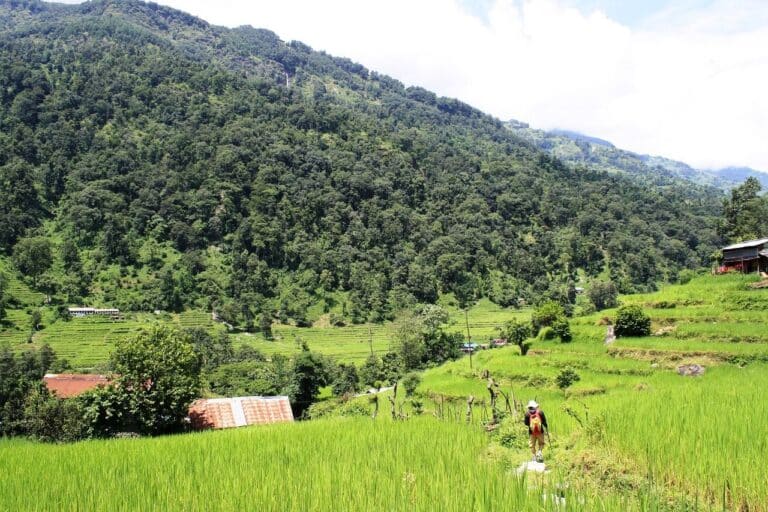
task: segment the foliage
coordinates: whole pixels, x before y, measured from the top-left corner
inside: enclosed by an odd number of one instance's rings
[[[47,270],[49,269],[52,264],[53,260],[50,241],[46,238],[42,237],[22,238],[13,249],[13,262],[17,269],[23,274],[30,277],[35,280]]]
[[[562,305],[555,301],[547,301],[534,311],[531,316],[532,335],[537,335],[543,327],[551,327],[557,319],[565,318],[565,312]]]
[[[193,346],[189,334],[161,325],[154,325],[135,337],[119,341],[112,356],[112,365],[117,376],[111,385],[90,392],[84,396],[85,413],[92,434],[98,436],[113,435],[119,432],[134,432],[142,434],[160,434],[183,430],[189,406],[200,393],[200,359]]]
[[[38,350],[28,350],[18,355],[14,354],[6,344],[0,344],[0,435],[4,436],[25,434],[28,430],[25,421],[25,407],[30,395],[36,392],[41,387],[41,380],[46,371],[55,364],[56,356],[49,346],[45,345]]]
[[[404,387],[406,397],[411,397],[415,392],[417,388],[421,382],[421,376],[415,372],[411,372],[406,374],[402,381],[403,389]]]
[[[398,354],[406,371],[422,368],[429,364],[439,364],[446,361],[458,358],[460,354],[459,347],[463,337],[458,333],[449,333],[444,331],[442,326],[448,319],[447,313],[440,307],[436,305],[427,305],[417,310],[416,314],[406,314],[400,317],[395,327],[394,338]]]
[[[615,333],[617,337],[626,336],[649,336],[651,329],[651,321],[649,316],[637,305],[628,305],[620,307],[617,311],[614,323],[615,329]]]
[[[317,399],[320,388],[328,383],[329,379],[328,366],[319,355],[315,354],[305,347],[295,358],[292,365],[293,371],[293,385],[291,399],[291,403],[296,417],[301,417],[306,409]]]
[[[360,380],[357,369],[354,365],[341,363],[337,367],[334,373],[336,374],[331,384],[332,386],[332,391],[335,396],[342,396],[352,394],[358,391],[359,389]]]
[[[86,424],[83,419],[83,412],[82,401],[75,399],[65,399],[52,396],[45,388],[41,387],[33,391],[27,398],[24,411],[24,429],[26,434],[45,442],[71,442],[85,438],[87,434]]]
[[[565,389],[571,386],[572,384],[581,380],[580,376],[572,368],[568,367],[561,370],[555,378],[555,381],[559,389]]]
[[[501,338],[506,339],[510,343],[518,346],[522,355],[526,355],[528,350],[530,347],[530,343],[526,343],[526,341],[531,335],[531,326],[516,319],[506,321],[499,334]]]
[[[748,177],[743,184],[732,189],[729,197],[723,200],[723,217],[720,227],[721,234],[729,240],[736,242],[751,239],[761,238],[766,235],[764,220],[768,215],[768,197],[759,195],[761,188],[760,182],[755,177]]]
[[[500,122],[459,101],[405,87],[393,79],[298,43],[285,43],[268,30],[215,28],[186,14],[149,3],[101,2],[55,7],[36,2],[4,2],[0,8],[0,251],[7,254],[20,242],[45,233],[52,245],[64,239],[47,281],[61,302],[103,302],[128,310],[177,312],[193,307],[215,311],[230,325],[269,336],[269,316],[303,326],[312,324],[326,296],[345,296],[330,312],[343,322],[388,321],[401,309],[452,293],[463,307],[484,296],[509,306],[545,294],[571,304],[572,276],[579,270],[592,278],[607,270],[620,291],[647,290],[682,268],[702,265],[720,241],[714,229],[721,199],[709,190],[674,181],[571,168],[520,140]]]
[[[557,335],[562,343],[567,343],[572,341],[572,336],[569,322],[565,317],[560,317],[554,321],[551,327],[554,334]]]
[[[588,295],[590,300],[595,307],[597,311],[610,308],[615,308],[618,304],[618,291],[614,283],[609,281],[593,281],[587,290]]]
[[[360,381],[364,386],[372,387],[377,383],[379,383],[384,380],[383,367],[381,359],[375,354],[370,354],[361,367],[359,373]]]

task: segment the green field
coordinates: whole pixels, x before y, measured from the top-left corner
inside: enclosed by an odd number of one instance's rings
[[[768,407],[764,398],[768,380],[768,290],[749,289],[753,276],[701,276],[685,285],[669,286],[656,293],[621,297],[623,303],[640,304],[652,319],[652,337],[620,339],[607,348],[604,344],[605,320],[616,313],[610,310],[571,319],[574,342],[535,341],[527,357],[511,346],[477,352],[471,362],[468,357],[425,371],[417,393],[426,417],[416,419],[411,402],[403,404],[409,421],[392,422],[386,398],[377,419],[323,419],[299,424],[143,440],[98,441],[58,447],[13,440],[0,444],[0,468],[5,477],[0,485],[0,510],[145,509],[151,503],[167,509],[202,510],[213,501],[218,509],[229,510],[259,503],[259,509],[346,510],[373,509],[406,510],[507,510],[558,510],[564,510],[541,496],[565,496],[568,510],[768,510],[768,478],[761,469],[768,458]],[[499,431],[488,435],[481,426],[489,416],[486,370],[516,404],[538,399],[550,419],[553,444],[546,451],[552,472],[543,478],[519,479],[514,469],[529,457],[524,440],[501,442],[513,419],[507,418]],[[337,356],[341,361],[361,362],[371,350],[380,353],[390,349],[391,324],[338,327],[274,327],[276,341],[266,342],[257,335],[237,335],[236,340],[270,353],[295,354],[300,340],[307,341],[313,350]],[[58,322],[35,334],[34,345],[46,340],[67,358],[97,363],[116,338],[157,319],[152,315],[135,315],[122,322],[86,321]],[[494,335],[496,327],[511,317],[525,318],[529,311],[504,310],[482,301],[468,315],[475,340]],[[202,312],[158,319],[208,329],[218,327]],[[581,379],[564,392],[555,385],[555,378],[564,367],[574,369]],[[676,371],[679,365],[693,363],[705,366],[703,377],[682,377]],[[453,309],[449,329],[464,330],[463,313]],[[83,478],[77,468],[99,466],[99,473]],[[470,423],[466,424],[466,398],[475,397]],[[9,316],[14,323],[24,323],[24,312],[14,311]],[[370,412],[373,406],[363,397],[359,409]]]
[[[297,424],[139,440],[93,441],[64,446],[48,446],[22,441],[0,441],[0,510],[170,510],[304,510],[321,511],[354,510],[487,511],[493,510],[554,511],[563,510],[562,500],[590,510],[642,510],[637,502],[615,495],[606,497],[592,495],[586,490],[559,486],[557,479],[520,478],[503,458],[488,452],[486,434],[459,424],[424,418],[405,422],[371,421],[367,419],[322,420]]]

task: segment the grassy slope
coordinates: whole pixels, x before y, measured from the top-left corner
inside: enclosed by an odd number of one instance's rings
[[[684,286],[670,286],[655,294],[622,297],[622,302],[640,304],[650,314],[657,337],[621,339],[608,349],[602,343],[605,330],[600,319],[614,316],[611,310],[572,320],[573,343],[535,342],[529,356],[521,357],[514,346],[479,352],[470,369],[468,357],[426,372],[419,390],[428,413],[436,407],[436,394],[455,398],[453,419],[464,418],[464,401],[469,393],[477,397],[474,418],[477,423],[489,412],[483,404],[487,393],[483,370],[488,370],[519,403],[534,397],[542,403],[551,421],[554,444],[549,458],[556,469],[598,486],[602,485],[608,497],[643,491],[644,486],[654,484],[659,495],[697,503],[735,509],[748,503],[750,510],[766,510],[768,482],[762,472],[753,470],[768,458],[768,410],[762,398],[768,382],[768,339],[764,327],[768,290],[749,290],[746,285],[755,278],[741,276],[701,277]],[[316,426],[280,427],[119,444],[154,443],[153,448],[179,453],[175,443],[216,443],[224,449],[241,435],[299,439],[312,428],[336,430],[359,440],[341,440],[350,454],[335,471],[347,466],[373,463],[386,474],[386,449],[369,462],[367,452],[350,448],[371,433],[365,422],[329,425],[323,420]],[[278,326],[275,330],[282,340],[268,344],[286,353],[295,351],[294,332],[308,340],[313,349],[341,354],[345,359],[359,361],[368,352],[367,327],[293,329]],[[422,435],[445,442],[457,434],[443,431],[444,423],[411,423],[413,431],[400,431],[404,458],[431,457],[419,451]],[[492,335],[490,326],[527,312],[506,311],[482,302],[469,314],[472,331]],[[555,387],[554,378],[563,367],[573,367],[582,378],[565,393]],[[513,499],[484,487],[483,498],[461,492],[452,503],[466,506],[467,500],[483,511],[486,497]],[[524,447],[503,453],[491,474],[513,467],[527,457]],[[37,454],[48,453],[49,447],[14,443],[2,445],[3,459],[32,450]],[[349,503],[370,505],[371,483],[351,484]],[[702,363],[708,368],[703,378],[683,378],[675,373],[677,364]],[[373,327],[374,351],[388,348],[388,325]],[[169,494],[195,485],[187,479],[178,485],[151,490],[163,500]],[[311,484],[306,492],[292,488],[296,506],[306,505],[317,488]],[[381,488],[411,480],[407,468],[397,476],[388,475]],[[453,310],[451,329],[463,329],[463,313]],[[238,490],[249,477],[230,476],[227,485]],[[750,412],[748,421],[733,421],[734,408]],[[85,442],[82,452],[86,458],[103,444]],[[381,427],[376,447],[384,445],[389,427]],[[435,472],[436,478],[451,478],[455,468],[447,466],[445,472]],[[426,507],[426,490],[419,489],[414,500]],[[148,471],[142,465],[125,465],[121,471]],[[388,415],[388,403],[383,401],[380,424]],[[18,479],[32,478],[25,468],[17,471]],[[308,473],[319,479],[325,473],[312,469]],[[594,486],[579,495],[589,497],[596,491]],[[268,470],[279,473],[291,466],[272,467]],[[473,455],[475,461],[486,460],[485,455]],[[72,484],[71,492],[87,492]],[[402,498],[385,494],[393,503]],[[195,315],[195,320],[207,325],[202,316]],[[587,430],[579,426],[588,416]],[[249,340],[260,347],[268,342]],[[445,464],[467,464],[456,460]],[[77,450],[74,446],[56,450]]]
[[[768,342],[765,327],[768,291],[747,289],[754,276],[704,276],[684,286],[671,286],[657,293],[622,297],[622,302],[642,305],[653,321],[653,330],[659,336],[620,339],[608,349],[602,343],[606,327],[599,325],[601,318],[615,316],[612,310],[572,320],[574,343],[536,342],[528,357],[521,357],[516,349],[510,347],[477,354],[470,370],[467,358],[427,372],[420,388],[425,393],[443,393],[459,397],[487,395],[481,371],[488,369],[507,391],[523,402],[535,397],[549,413],[557,447],[554,455],[568,465],[576,464],[579,471],[598,473],[614,460],[621,460],[625,470],[645,479],[647,475],[669,495],[685,495],[691,503],[726,505],[730,509],[766,510],[768,502],[768,480],[763,472],[754,470],[768,460],[768,408],[763,397],[768,383]],[[566,392],[559,391],[552,380],[560,369],[571,366],[582,378]],[[676,367],[688,363],[701,363],[708,369],[703,377],[692,378],[677,376]],[[609,470],[606,485],[626,484],[630,477]],[[575,410],[582,421],[589,415],[590,437],[565,410]]]

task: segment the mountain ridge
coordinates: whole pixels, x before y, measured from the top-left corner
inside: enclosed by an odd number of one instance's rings
[[[667,171],[670,177],[683,179],[698,184],[728,190],[738,185],[750,176],[757,178],[764,187],[768,188],[768,173],[750,168],[733,166],[719,169],[697,169],[686,163],[662,156],[643,154],[619,148],[609,141],[575,131],[563,129],[544,130],[531,128],[529,124],[516,120],[510,120],[506,124],[515,133],[532,143],[537,147],[574,165],[598,165],[605,170],[625,172],[630,174],[662,172]],[[578,149],[570,147],[575,144]]]

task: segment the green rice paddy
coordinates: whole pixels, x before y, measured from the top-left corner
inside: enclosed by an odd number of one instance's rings
[[[571,319],[574,342],[536,341],[525,358],[513,347],[486,350],[465,358],[426,371],[417,392],[424,405],[425,415],[402,422],[390,420],[385,399],[378,419],[324,419],[304,423],[151,439],[86,442],[67,446],[51,446],[22,441],[0,442],[0,510],[223,510],[246,509],[273,510],[717,510],[761,512],[768,511],[768,479],[763,469],[768,458],[768,291],[748,288],[755,276],[701,276],[685,285],[669,286],[657,293],[622,297],[622,302],[640,304],[652,318],[652,337],[619,339],[609,347],[604,346],[605,320],[615,315],[610,310]],[[489,415],[486,370],[517,404],[538,399],[550,420],[553,442],[546,454],[552,472],[544,477],[519,478],[515,470],[530,455],[524,447],[501,448],[480,424]],[[314,350],[359,363],[370,353],[389,350],[392,328],[386,325],[299,328],[275,325],[276,341],[267,342],[257,336],[238,335],[235,342],[249,344],[269,353],[293,354],[302,339]],[[116,337],[156,318],[138,315],[116,323],[91,321],[54,324],[35,335],[33,345],[46,340],[63,356],[96,365]],[[470,329],[477,342],[494,336],[496,327],[511,317],[525,318],[527,311],[507,310],[482,302],[469,312]],[[160,320],[217,329],[204,313],[190,313]],[[565,368],[574,368],[581,378],[564,392],[555,385],[555,376]],[[705,373],[697,378],[678,375],[678,365],[703,364]],[[439,400],[452,400],[453,414],[440,420],[433,418]],[[7,329],[1,334],[21,349],[26,346],[26,334]],[[463,312],[453,310],[450,329],[465,330]],[[472,422],[464,422],[467,396],[475,396]],[[25,322],[24,311],[10,311],[13,324]]]

